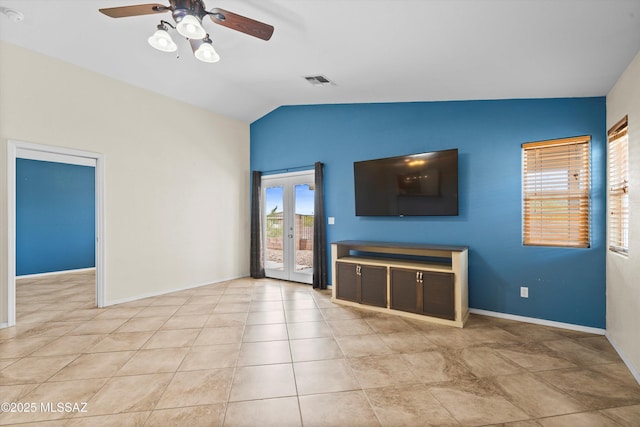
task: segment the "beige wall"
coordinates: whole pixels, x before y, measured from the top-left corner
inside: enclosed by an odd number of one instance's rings
[[[89,71],[0,41],[0,243],[2,306],[6,305],[6,199],[7,139],[103,153],[105,159],[106,301],[115,301],[248,275],[249,125],[128,85]],[[6,320],[6,313],[0,313],[0,323]]]
[[[640,162],[640,52],[623,74],[607,96],[607,128],[609,128],[624,116],[628,114],[629,132],[630,190],[629,257],[611,253],[607,253],[607,334],[617,347],[640,382],[640,313],[640,170],[637,166]]]

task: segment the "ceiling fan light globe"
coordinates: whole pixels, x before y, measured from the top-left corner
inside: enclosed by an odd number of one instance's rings
[[[215,63],[220,60],[220,56],[215,50],[213,46],[210,42],[203,42],[194,53],[195,57],[199,60],[203,62],[211,63]]]
[[[207,35],[206,30],[202,26],[200,20],[196,16],[192,15],[184,15],[176,25],[176,30],[183,36],[190,39],[202,39]]]
[[[177,50],[177,46],[167,31],[160,29],[158,29],[153,35],[148,38],[148,43],[153,47],[158,50],[165,52],[173,52]]]

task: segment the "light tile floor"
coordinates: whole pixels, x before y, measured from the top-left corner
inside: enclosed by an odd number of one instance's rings
[[[474,426],[495,425],[515,427],[594,426],[640,426],[640,388],[605,337],[474,315],[463,330],[332,305],[329,293],[282,281],[241,279],[99,309],[95,308],[93,274],[76,273],[36,279],[21,279],[17,286],[18,327],[0,330],[0,400],[35,405],[34,412],[0,413],[0,425],[87,426],[279,426]],[[85,412],[50,411],[58,402],[86,403]]]

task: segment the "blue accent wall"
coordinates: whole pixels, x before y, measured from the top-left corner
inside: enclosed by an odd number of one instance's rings
[[[325,215],[335,217],[335,225],[327,225],[328,242],[351,239],[462,245],[469,245],[469,305],[474,308],[599,328],[605,328],[605,213],[606,109],[604,97],[589,98],[332,105],[281,107],[251,124],[251,169],[265,171],[292,168],[320,161],[325,164]],[[589,134],[592,138],[592,170],[591,247],[586,249],[522,246],[521,143]],[[355,217],[353,165],[355,161],[445,149],[459,148],[459,217]],[[520,286],[529,286],[529,299],[519,298]]]
[[[95,267],[95,168],[91,167],[25,159],[17,159],[16,164],[16,276],[59,271]]]

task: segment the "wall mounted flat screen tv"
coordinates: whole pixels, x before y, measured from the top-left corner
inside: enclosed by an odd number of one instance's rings
[[[402,156],[354,162],[355,206],[357,216],[458,216],[458,149],[450,149]]]

